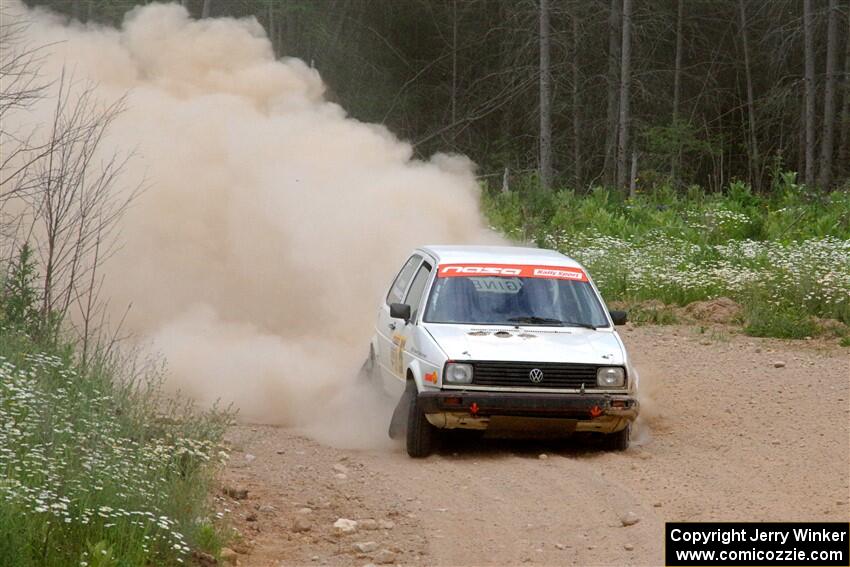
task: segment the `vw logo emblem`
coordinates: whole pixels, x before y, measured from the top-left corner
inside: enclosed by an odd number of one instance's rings
[[[533,368],[529,373],[529,377],[532,383],[538,383],[542,381],[543,377],[543,371],[537,368]]]

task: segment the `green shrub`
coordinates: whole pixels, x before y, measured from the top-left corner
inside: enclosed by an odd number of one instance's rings
[[[777,306],[765,301],[751,304],[745,311],[745,323],[744,330],[746,334],[758,337],[772,337],[792,339],[801,339],[817,335],[819,331],[818,326],[804,310],[786,305]]]
[[[4,319],[5,324],[30,335],[38,335],[40,330],[41,314],[38,307],[39,297],[35,284],[37,273],[31,247],[25,243],[21,248],[17,258],[11,265],[8,278],[6,279],[2,295],[2,300]]]
[[[810,336],[817,333],[808,318],[812,316],[836,319],[850,325],[850,192],[818,193],[796,184],[796,174],[777,169],[770,194],[756,194],[744,183],[734,181],[724,193],[707,194],[697,187],[688,187],[684,197],[667,184],[641,192],[635,199],[625,199],[623,192],[596,188],[582,196],[566,189],[544,196],[515,192],[493,196],[485,191],[484,208],[494,226],[511,238],[562,251],[585,264],[607,301],[638,302],[655,299],[674,306],[724,296],[755,306],[748,321],[749,332],[770,336]]]
[[[634,304],[628,310],[628,314],[629,320],[638,325],[647,324],[670,325],[678,322],[678,317],[675,311],[671,306],[663,305],[658,305]]]
[[[227,529],[219,523],[207,519],[198,523],[195,533],[194,543],[196,548],[217,558],[220,557],[221,550],[227,542],[232,539],[237,539],[232,531]]]

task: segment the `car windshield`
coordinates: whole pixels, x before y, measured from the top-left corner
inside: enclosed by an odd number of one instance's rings
[[[439,323],[558,326],[569,326],[595,328],[609,326],[604,310],[589,282],[569,279],[553,279],[540,277],[470,276],[453,275],[452,277],[437,277],[434,282],[425,312],[424,322]]]

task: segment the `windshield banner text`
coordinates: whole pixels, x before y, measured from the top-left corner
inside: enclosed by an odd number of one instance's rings
[[[443,264],[438,267],[438,277],[487,276],[558,279],[588,282],[587,276],[582,269],[571,267],[503,264]]]

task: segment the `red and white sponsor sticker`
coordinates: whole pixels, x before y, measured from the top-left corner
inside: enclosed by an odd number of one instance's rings
[[[534,267],[533,272],[535,277],[563,279],[582,281],[587,281],[586,275],[582,270],[575,268],[560,268]]]
[[[556,266],[524,265],[506,264],[443,264],[438,267],[438,277],[486,276],[534,278],[561,279],[588,282],[585,272],[579,268]]]

